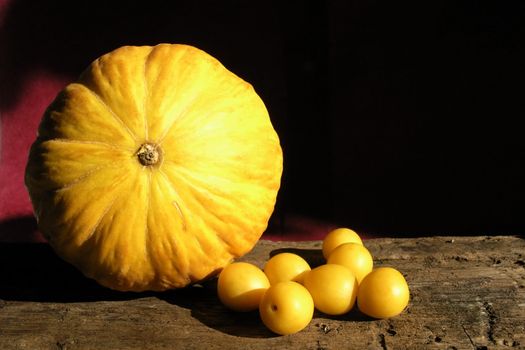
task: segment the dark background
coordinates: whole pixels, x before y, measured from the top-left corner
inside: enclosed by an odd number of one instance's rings
[[[252,84],[265,102],[282,143],[285,157],[285,172],[273,222],[279,222],[291,215],[299,215],[349,226],[361,231],[402,235],[423,234],[522,234],[525,230],[523,211],[525,207],[525,144],[521,120],[524,116],[525,46],[525,1],[454,1],[386,2],[371,1],[142,1],[137,3],[117,1],[36,1],[12,0],[0,26],[1,108],[8,108],[24,98],[19,88],[34,70],[45,70],[74,78],[95,58],[122,45],[153,45],[161,42],[186,43],[199,47],[217,58],[228,68]]]

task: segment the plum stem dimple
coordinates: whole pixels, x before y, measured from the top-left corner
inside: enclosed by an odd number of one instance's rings
[[[136,154],[140,163],[144,166],[151,166],[156,164],[160,161],[161,155],[161,150],[159,146],[155,144],[151,143],[143,143],[140,147]]]

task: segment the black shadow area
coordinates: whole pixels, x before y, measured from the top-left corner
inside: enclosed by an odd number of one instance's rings
[[[126,300],[144,297],[147,293],[119,292],[101,286],[93,280],[87,278],[78,270],[58,257],[47,243],[0,243],[0,299],[7,300],[49,302],[71,302],[113,300]]]
[[[278,254],[283,253],[292,253],[298,255],[308,262],[311,268],[319,266],[326,263],[326,261],[323,256],[321,249],[310,249],[292,248],[288,248],[280,248],[272,250],[269,254],[270,258]]]
[[[43,238],[38,230],[36,219],[32,216],[21,216],[7,219],[0,221],[0,242],[35,242],[42,241]]]

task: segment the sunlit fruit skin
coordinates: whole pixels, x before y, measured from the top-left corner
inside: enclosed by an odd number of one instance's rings
[[[357,281],[353,273],[347,268],[343,266],[334,264],[325,264],[313,269],[305,276],[304,285],[311,294],[314,301],[315,308],[324,313],[330,315],[340,315],[346,313],[351,310],[355,303],[357,292]]]
[[[274,208],[283,166],[280,143],[265,105],[251,85],[227,69],[215,58],[194,46],[164,43],[153,46],[123,46],[95,59],[76,81],[64,87],[45,111],[27,159],[24,179],[40,231],[57,254],[103,286],[122,291],[160,291],[187,286],[216,276],[227,264],[251,251],[265,230]]]
[[[284,252],[286,253],[280,253],[269,259],[264,268],[264,271],[268,278],[271,285],[281,282],[288,281],[294,281],[302,284],[305,274],[311,270],[309,264],[303,258],[296,254]]]
[[[354,243],[345,243],[335,248],[331,253],[327,260],[327,263],[332,264],[336,264],[344,266],[350,269],[354,274],[359,285],[365,276],[373,270],[373,258],[367,248],[360,244]]]
[[[270,286],[268,279],[262,270],[256,266],[245,262],[235,262],[225,267],[221,272],[218,279],[217,290],[220,301],[229,308],[235,311],[246,312],[256,310],[259,306],[262,297],[265,292]]]
[[[408,304],[409,300],[409,290],[408,285],[403,275],[395,269],[390,267],[381,267],[375,269],[364,278],[359,287],[357,302],[359,310],[363,313],[369,316],[380,319],[393,317],[399,315],[405,308]]]
[[[324,258],[327,259],[332,251],[337,247],[342,244],[347,243],[352,243],[363,244],[361,239],[359,235],[354,231],[350,229],[346,228],[338,228],[331,231],[327,235],[323,240],[322,251]]]
[[[291,281],[284,281],[271,286],[264,294],[259,307],[260,316],[263,322],[272,332],[282,335],[292,334],[300,331],[306,327],[313,318],[314,308],[314,303],[312,297],[306,288],[297,282]]]

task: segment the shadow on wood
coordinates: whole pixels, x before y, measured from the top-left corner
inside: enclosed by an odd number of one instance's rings
[[[101,286],[95,281],[87,278],[79,271],[71,265],[59,258],[48,244],[42,243],[0,243],[0,300],[53,303],[69,303],[107,301],[130,301],[148,297],[154,297],[174,305],[190,310],[193,317],[205,325],[224,333],[237,336],[255,338],[265,338],[276,337],[261,322],[257,312],[239,313],[228,310],[218,299],[216,291],[216,279],[214,278],[202,284],[192,286],[182,289],[163,292],[144,292],[140,293],[115,291]]]
[[[281,248],[275,249],[270,252],[270,258],[278,254],[283,253],[292,253],[298,255],[308,262],[311,268],[314,268],[323,264],[326,263],[324,258],[320,249],[308,249],[290,248]]]
[[[266,338],[277,337],[277,335],[269,331],[261,321],[257,311],[247,312],[237,312],[230,310],[223,305],[218,298],[217,293],[217,279],[214,278],[204,283],[192,286],[182,289],[159,293],[157,297],[171,304],[191,310],[191,316],[198,320],[205,325],[226,334],[243,337],[252,338]]]
[[[64,302],[128,300],[146,296],[146,293],[119,292],[102,287],[93,280],[87,278],[79,271],[58,257],[49,245],[44,243],[0,243],[0,299],[8,300],[50,302]]]

